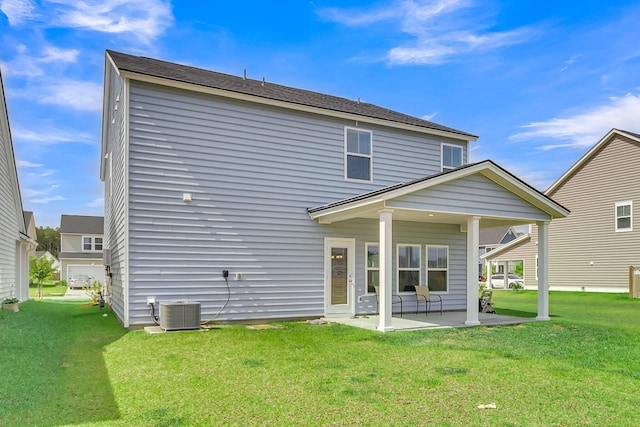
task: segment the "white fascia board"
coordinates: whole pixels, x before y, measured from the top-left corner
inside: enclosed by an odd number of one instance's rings
[[[470,135],[465,135],[441,130],[406,124],[349,113],[326,109],[283,101],[275,100],[258,96],[246,94],[188,83],[121,70],[120,75],[133,80],[197,92],[256,103],[327,116],[388,127],[412,131],[430,135],[440,136],[466,142],[476,141],[479,137]]]

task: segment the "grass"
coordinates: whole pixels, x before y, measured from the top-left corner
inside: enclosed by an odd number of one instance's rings
[[[8,313],[0,321],[0,370],[5,378],[0,389],[0,425],[24,426],[85,425],[89,426],[332,425],[556,426],[577,425],[632,426],[640,423],[640,300],[629,300],[624,294],[550,293],[552,321],[511,326],[421,331],[383,334],[340,325],[314,326],[299,322],[286,322],[273,329],[250,329],[244,326],[223,326],[203,332],[177,332],[151,336],[142,331],[124,331],[111,313],[105,318],[97,308],[70,303],[33,301],[21,304],[20,313]],[[495,292],[493,299],[498,312],[536,313],[536,292]],[[478,409],[478,405],[496,403],[496,409]]]
[[[59,296],[63,296],[67,290],[67,286],[63,286],[58,284],[58,282],[43,282],[43,297]],[[38,284],[31,284],[29,287],[29,298],[38,298]]]

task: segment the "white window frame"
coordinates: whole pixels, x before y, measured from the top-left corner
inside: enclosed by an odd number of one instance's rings
[[[93,236],[83,235],[81,239],[82,251],[85,252],[102,252],[103,249],[98,249],[96,249],[96,239],[101,239],[101,240],[100,244],[102,248],[104,247],[104,240],[103,236]],[[91,249],[85,249],[85,239],[90,239],[90,241]]]
[[[622,202],[616,202],[615,205],[614,216],[615,214],[615,232],[627,232],[633,230],[633,201],[624,201]],[[630,210],[628,217],[629,219],[629,227],[625,228],[619,228],[618,223],[619,219],[627,218],[627,216],[618,216],[618,207],[622,206],[629,206]]]
[[[365,295],[374,295],[376,292],[369,292],[369,271],[378,271],[379,276],[379,259],[378,262],[378,267],[370,267],[369,262],[368,255],[370,246],[378,246],[378,257],[380,252],[380,247],[379,243],[375,242],[366,242],[365,245]]]
[[[410,292],[400,290],[400,272],[405,271],[418,271],[418,280],[417,285],[421,285],[422,260],[421,256],[422,248],[422,244],[416,244],[398,243],[396,246],[396,293],[401,294],[412,293]],[[413,247],[418,249],[418,261],[419,265],[416,267],[400,267],[400,247]]]
[[[437,294],[445,294],[449,293],[450,287],[450,251],[448,245],[426,245],[425,254],[426,280],[426,284],[429,288],[430,292]],[[447,263],[446,268],[439,267],[431,268],[429,266],[429,248],[442,248],[446,249],[446,257]],[[442,271],[446,272],[446,291],[433,290],[429,284],[429,271]]]
[[[453,144],[442,143],[441,146],[441,170],[444,172],[452,170],[463,165],[464,163],[464,149],[462,146]],[[444,151],[445,146],[455,148],[460,150],[460,165],[454,166],[445,165],[444,162]]]
[[[373,182],[373,132],[369,130],[360,128],[350,127],[344,127],[344,177],[345,181],[358,182]],[[367,133],[370,135],[369,140],[370,145],[369,150],[369,155],[360,153],[350,152],[348,150],[347,136],[349,131],[354,131],[358,132]],[[365,180],[353,178],[348,178],[348,156],[352,156],[356,157],[367,158],[369,163],[369,179]]]

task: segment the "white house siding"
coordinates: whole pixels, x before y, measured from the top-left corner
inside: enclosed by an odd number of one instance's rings
[[[157,300],[192,299],[202,302],[203,321],[215,314],[226,301],[227,291],[221,270],[230,271],[231,300],[219,318],[228,320],[309,317],[324,314],[324,237],[356,237],[359,270],[357,286],[364,291],[364,242],[377,240],[378,225],[376,221],[356,220],[322,226],[309,218],[305,209],[440,171],[440,141],[409,132],[393,131],[359,122],[358,127],[373,131],[373,183],[353,183],[344,181],[344,126],[356,127],[356,123],[240,102],[135,82],[131,82],[129,120],[129,217],[121,223],[128,222],[130,310],[130,325],[149,323],[147,296],[155,296]],[[452,307],[464,307],[464,235],[458,227],[395,223],[393,239],[398,241],[406,235],[407,244],[418,237],[422,243],[445,243],[452,239]],[[191,193],[192,202],[183,202],[183,193]],[[236,273],[242,273],[242,280],[235,280]]]
[[[127,99],[128,95],[124,79],[117,75],[115,71],[109,65],[107,75],[111,81],[109,85],[111,92],[104,95],[108,97],[105,104],[109,113],[103,124],[107,142],[106,153],[111,158],[104,161],[107,166],[105,180],[105,223],[103,241],[103,249],[111,258],[109,266],[113,278],[107,278],[108,288],[108,300],[113,311],[123,324],[127,325],[125,302],[126,268],[126,235],[127,217],[126,213],[127,153],[126,137],[127,121]]]
[[[0,75],[0,302],[8,297],[21,297],[17,293],[18,289],[16,281],[20,267],[17,255],[21,248],[18,244],[19,236],[19,231],[25,231],[24,220],[21,225],[18,218],[22,218],[22,209],[19,198],[15,163],[3,88]]]

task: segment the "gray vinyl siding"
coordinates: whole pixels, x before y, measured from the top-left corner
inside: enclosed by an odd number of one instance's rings
[[[355,237],[358,271],[356,285],[364,292],[364,244],[378,239],[378,222],[369,220],[354,220],[323,226],[309,218],[306,209],[440,171],[440,139],[359,123],[357,127],[373,131],[373,183],[344,182],[344,126],[356,127],[354,122],[256,105],[135,82],[130,82],[128,219],[129,253],[130,325],[151,323],[145,298],[155,296],[158,301],[193,299],[202,302],[202,319],[206,320],[216,314],[227,299],[227,288],[221,270],[229,270],[230,300],[218,319],[231,320],[312,317],[324,315],[324,237]],[[465,301],[465,236],[458,228],[395,222],[394,241],[403,243],[418,236],[423,244],[452,242],[450,307],[463,308]],[[375,308],[365,301],[356,309],[374,313]],[[192,202],[183,202],[183,193],[191,193]],[[243,274],[242,280],[235,281],[235,273]]]
[[[628,290],[628,266],[633,265],[640,266],[640,223],[638,219],[640,210],[640,143],[618,136],[606,144],[563,185],[550,196],[571,210],[571,216],[552,222],[550,229],[550,250],[553,257],[562,260],[562,264],[549,269],[553,284],[579,288],[583,286],[600,290],[612,290],[621,291]],[[629,200],[633,202],[633,232],[615,232],[615,203]]]
[[[549,215],[482,175],[473,175],[468,177],[436,186],[404,196],[399,197],[386,203],[388,207],[429,210],[439,212],[454,212],[463,214],[500,217],[506,217],[533,220],[549,220]]]
[[[584,290],[611,292],[626,292],[628,288],[628,267],[640,265],[640,192],[640,143],[621,137],[617,137],[605,145],[588,161],[549,196],[572,212],[568,217],[552,221],[549,227],[549,284],[551,290]],[[537,226],[533,225],[531,240],[490,258],[494,260],[525,259],[525,282],[528,287],[535,284],[535,257],[537,253]],[[634,210],[632,232],[615,232],[615,203],[632,200]]]
[[[127,106],[126,101],[127,97],[125,81],[112,69],[109,75],[111,92],[108,101],[109,120],[107,122],[107,154],[113,158],[106,160],[105,193],[105,223],[103,241],[103,249],[111,252],[111,259],[110,270],[113,277],[107,278],[108,286],[108,293],[112,309],[118,318],[124,323],[126,318],[125,295],[125,289],[127,281],[126,272],[126,249],[127,245],[126,236],[126,180],[127,152],[126,138],[127,118],[126,114]]]

